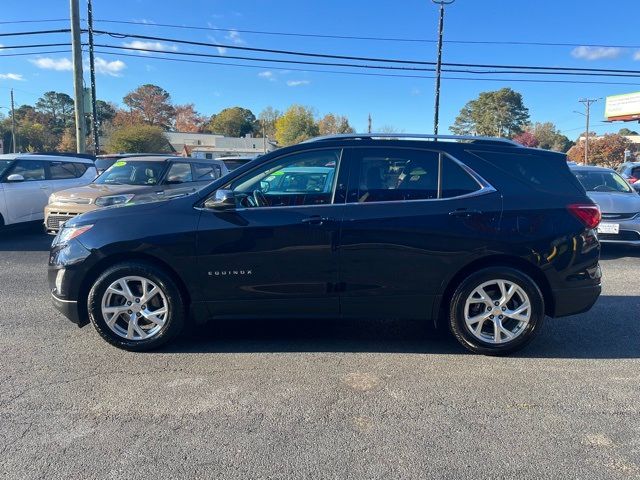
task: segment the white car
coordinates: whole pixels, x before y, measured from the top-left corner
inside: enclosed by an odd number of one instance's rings
[[[60,190],[87,185],[96,177],[97,173],[94,163],[91,159],[69,156],[26,154],[6,154],[0,156],[0,226],[29,222],[44,221],[44,208],[47,204],[49,196],[53,193]]]

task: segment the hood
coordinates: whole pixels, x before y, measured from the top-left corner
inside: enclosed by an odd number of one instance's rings
[[[632,193],[599,192],[598,192],[587,192],[589,197],[598,205],[603,213],[636,213],[640,212],[640,195]]]
[[[94,200],[99,197],[111,195],[126,194],[140,194],[152,192],[157,186],[153,185],[112,185],[91,183],[85,186],[67,189],[55,192],[56,197],[60,199],[89,199]]]

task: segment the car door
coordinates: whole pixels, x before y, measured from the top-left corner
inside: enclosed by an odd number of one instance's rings
[[[338,278],[338,255],[336,244],[343,210],[346,181],[341,164],[341,150],[325,148],[282,156],[260,165],[232,181],[221,190],[232,192],[237,207],[224,212],[203,208],[199,226],[197,247],[199,268],[198,275],[204,298],[209,303],[212,315],[232,315],[266,317],[318,317],[337,316],[340,307],[335,286]],[[338,172],[339,181],[334,183],[330,191],[318,191],[315,184],[299,185],[297,189],[270,194],[267,180],[290,166],[305,167],[326,166]]]
[[[191,164],[187,162],[171,162],[169,166],[166,174],[162,183],[162,189],[164,198],[168,198],[194,192],[199,188],[193,183],[193,176]]]
[[[81,177],[85,174],[87,169],[86,165],[80,163],[65,161],[51,161],[49,164],[49,174],[48,193],[50,194],[62,190],[85,185],[91,182],[82,180]]]
[[[18,159],[2,178],[8,217],[7,223],[16,223],[43,220],[44,216],[44,208],[48,201],[49,191],[49,185],[47,179],[47,162],[42,160],[36,160]],[[24,180],[16,181],[8,180],[11,175],[19,175]]]
[[[459,267],[489,248],[497,233],[501,209],[501,199],[497,192],[450,156],[438,151],[404,148],[359,147],[345,150],[352,166],[339,244],[340,268],[341,312],[345,317],[393,317],[426,318],[432,315],[431,309],[444,284]]]

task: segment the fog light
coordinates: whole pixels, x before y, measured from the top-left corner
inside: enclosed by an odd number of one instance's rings
[[[62,293],[61,290],[65,269],[59,269],[57,273],[55,283],[55,288],[57,293],[60,294]]]

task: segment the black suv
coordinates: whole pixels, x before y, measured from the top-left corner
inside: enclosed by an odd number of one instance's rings
[[[138,351],[155,348],[175,337],[187,321],[198,322],[219,318],[418,318],[449,326],[456,338],[470,351],[487,354],[505,354],[526,345],[540,329],[545,316],[558,317],[587,311],[600,295],[599,243],[595,232],[601,213],[571,172],[563,154],[521,147],[505,139],[463,137],[355,134],[320,138],[264,155],[190,195],[169,200],[104,208],[69,220],[53,242],[49,263],[49,278],[54,305],[79,326],[91,322],[105,340],[121,348]]]

